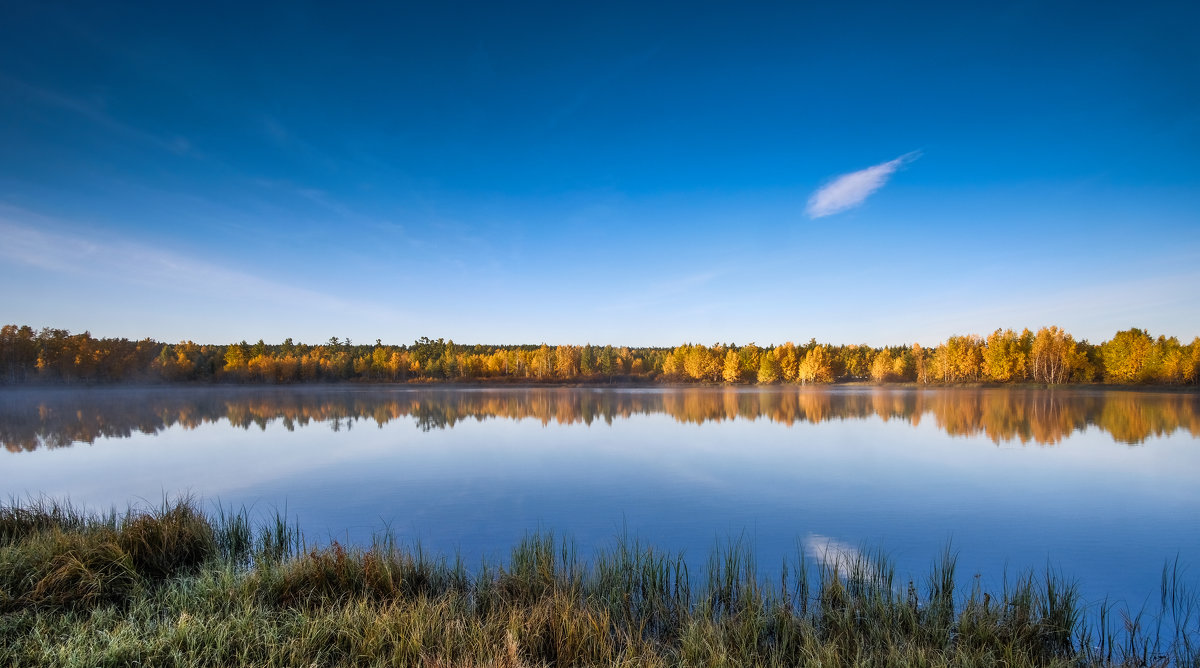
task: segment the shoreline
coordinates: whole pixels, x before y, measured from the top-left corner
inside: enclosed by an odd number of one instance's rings
[[[1200,385],[1073,383],[1061,384],[974,382],[951,383],[879,382],[850,380],[827,383],[774,383],[768,384],[661,381],[652,379],[586,380],[559,381],[551,380],[489,378],[485,379],[415,380],[390,382],[350,380],[288,383],[266,382],[214,382],[194,381],[180,382],[38,383],[0,384],[0,391],[123,389],[148,390],[175,389],[321,389],[344,388],[371,389],[426,388],[474,389],[611,389],[615,390],[660,388],[678,390],[699,389],[784,390],[850,388],[854,389],[955,390],[1087,390],[1187,394],[1200,394]]]

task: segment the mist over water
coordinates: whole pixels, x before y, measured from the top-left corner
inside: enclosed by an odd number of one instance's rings
[[[540,529],[575,538],[584,554],[622,534],[683,554],[700,568],[714,544],[740,539],[753,547],[765,578],[801,548],[813,563],[882,550],[896,561],[898,580],[921,579],[948,542],[959,555],[960,578],[967,582],[978,572],[986,585],[998,589],[1003,575],[1052,566],[1079,580],[1085,601],[1120,600],[1135,608],[1156,596],[1163,563],[1175,559],[1200,569],[1200,491],[1200,408],[1195,394],[1066,389],[1044,390],[871,388],[395,388],[337,386],[326,388],[181,388],[1,391],[0,401],[0,490],[10,498],[48,495],[98,509],[159,503],[164,496],[196,495],[208,503],[269,513],[278,509],[299,520],[309,540],[364,542],[383,527],[432,551],[499,560],[527,532]]]

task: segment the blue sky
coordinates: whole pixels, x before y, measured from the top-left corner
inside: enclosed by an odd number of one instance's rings
[[[348,8],[290,2],[253,8],[230,4],[15,3],[0,30],[0,320],[111,336],[216,342],[344,339],[404,343],[425,335],[464,342],[653,344],[805,341],[936,344],[950,335],[1053,324],[1095,342],[1131,325],[1189,340],[1200,332],[1200,43],[1196,3],[766,4],[747,9],[730,3],[524,4],[516,9],[492,3],[385,3]]]

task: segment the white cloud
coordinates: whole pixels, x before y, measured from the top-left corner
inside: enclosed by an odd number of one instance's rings
[[[807,212],[810,218],[818,218],[834,214],[857,206],[863,203],[868,196],[883,186],[900,167],[920,157],[920,152],[914,151],[894,159],[862,170],[841,175],[815,192],[808,201]]]

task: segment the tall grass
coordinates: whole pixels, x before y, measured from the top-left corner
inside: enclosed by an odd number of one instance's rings
[[[0,665],[440,666],[813,665],[1200,666],[1200,601],[1178,562],[1165,567],[1157,611],[1084,610],[1072,582],[1054,571],[1007,578],[1000,593],[984,592],[979,579],[959,592],[955,555],[947,548],[923,581],[896,582],[894,569],[882,554],[814,563],[801,552],[784,566],[777,584],[760,579],[752,550],[740,539],[717,545],[702,573],[691,573],[681,555],[664,552],[624,535],[611,547],[584,559],[574,543],[544,532],[526,536],[503,564],[484,564],[470,573],[460,559],[430,555],[419,546],[403,547],[387,532],[366,546],[306,545],[298,529],[281,515],[255,524],[245,509],[204,515],[192,499],[149,509],[89,516],[68,505],[39,501],[0,507]]]

